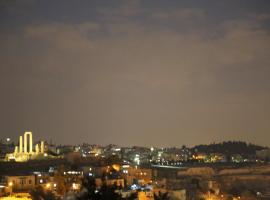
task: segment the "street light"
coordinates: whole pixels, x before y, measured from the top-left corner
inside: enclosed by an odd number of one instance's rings
[[[51,186],[51,184],[49,183],[48,184],[47,182],[46,187],[48,190]]]
[[[79,185],[75,183],[72,183],[72,189],[74,190],[78,190],[79,189]]]

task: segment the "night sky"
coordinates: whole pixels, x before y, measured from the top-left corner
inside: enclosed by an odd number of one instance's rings
[[[216,142],[227,140],[240,140],[270,146],[270,0],[263,0],[129,0],[117,1],[113,0],[0,0],[0,138],[10,137],[16,141],[25,130],[33,131],[34,140],[46,139],[58,144],[77,144],[85,142],[96,144],[106,144],[158,146],[177,146]]]

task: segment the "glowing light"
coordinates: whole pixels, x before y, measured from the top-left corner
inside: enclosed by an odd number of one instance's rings
[[[9,182],[8,185],[8,186],[12,187],[13,186],[13,182]]]
[[[46,185],[46,188],[50,188],[51,186],[50,182],[49,184],[48,182]]]
[[[74,183],[72,185],[72,189],[74,190],[78,190],[79,188],[78,184]]]
[[[139,186],[135,184],[133,184],[132,186],[131,184],[131,189],[134,190],[140,189],[139,188]]]
[[[138,165],[140,165],[140,155],[138,154],[136,154],[134,160],[134,162]]]
[[[119,171],[120,169],[120,165],[114,164],[113,163],[112,167],[114,170]]]

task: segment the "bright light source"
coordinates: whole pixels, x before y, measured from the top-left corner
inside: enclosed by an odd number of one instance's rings
[[[79,184],[73,183],[72,186],[73,190],[77,190],[79,188],[78,185]]]
[[[131,185],[131,189],[134,190],[140,189],[139,188],[136,184],[132,184],[134,185]]]
[[[8,185],[8,186],[12,187],[13,186],[13,182],[9,182]]]

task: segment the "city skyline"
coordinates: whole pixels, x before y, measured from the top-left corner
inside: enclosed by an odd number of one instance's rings
[[[139,147],[151,149],[154,148],[164,149],[169,148],[175,148],[179,149],[184,148],[194,148],[200,146],[217,145],[227,143],[242,143],[247,145],[253,145],[264,148],[269,148],[269,146],[265,145],[258,144],[242,140],[232,140],[214,141],[207,143],[196,143],[193,145],[180,144],[170,146],[166,146],[162,145],[163,146],[153,145],[139,145],[137,144],[123,145],[115,143],[107,143],[109,144],[101,143],[102,144],[97,143],[93,143],[86,141],[81,142],[83,143],[58,143],[51,138],[47,139],[43,135],[43,140],[39,138],[34,140],[32,140],[32,144],[38,144],[42,142],[44,146],[44,142],[49,145],[54,146],[71,146],[75,147],[76,146],[87,145],[103,147],[110,146],[116,146],[120,148],[131,148],[136,147],[141,148]],[[4,144],[8,145],[12,145],[15,147],[15,151],[19,150],[21,148],[21,144],[24,146],[23,142],[27,140],[24,137],[22,141],[21,140],[22,135],[21,137],[22,133],[16,137],[16,136],[13,138],[9,137],[5,138],[0,138],[1,143]],[[31,133],[33,132],[25,131],[24,134],[27,133]],[[23,152],[25,151],[23,148]]]
[[[52,140],[58,144],[80,144],[84,142],[95,144],[117,144],[123,146],[172,146],[206,144],[231,140],[251,142],[259,145],[270,146],[270,91],[270,36],[269,32],[270,10],[270,1],[223,1],[215,2],[208,0],[203,2],[191,1],[161,1],[157,0],[111,1],[48,1],[33,0],[9,1],[2,0],[0,4],[0,84],[1,98],[0,102],[1,138],[10,137],[15,140],[26,130],[32,131],[38,140]]]

